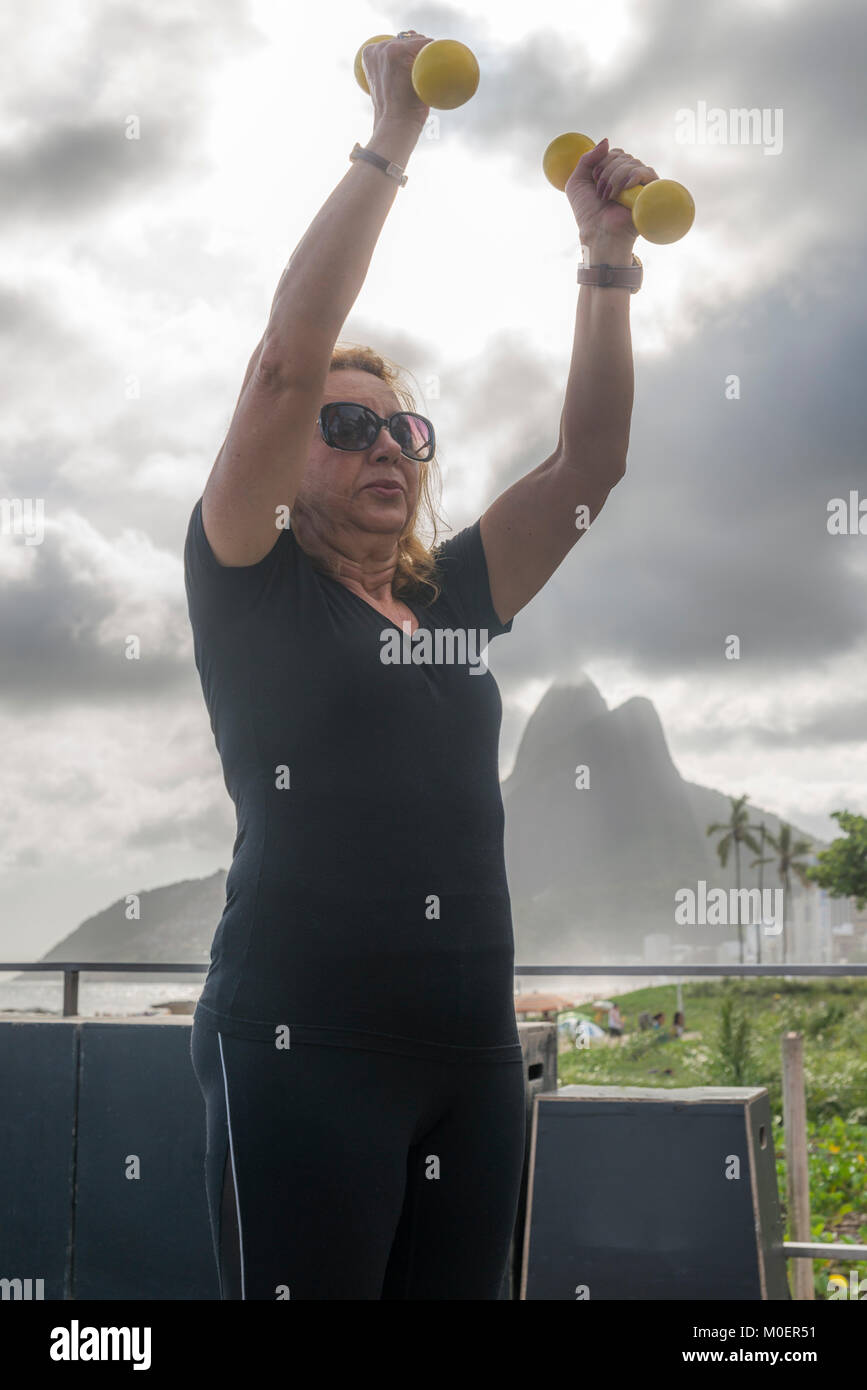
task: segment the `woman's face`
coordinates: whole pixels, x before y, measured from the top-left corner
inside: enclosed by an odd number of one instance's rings
[[[420,466],[402,455],[399,447],[383,425],[372,447],[357,452],[330,448],[316,426],[306,468],[296,499],[296,507],[305,514],[320,535],[334,531],[354,530],[397,537],[402,534],[416,506]],[[330,372],[321,404],[341,400],[364,404],[385,419],[402,407],[395,394],[385,382],[365,370],[345,369]],[[384,481],[396,484],[399,490],[377,490],[372,484]]]

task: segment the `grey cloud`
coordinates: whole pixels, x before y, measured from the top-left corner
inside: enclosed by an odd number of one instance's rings
[[[827,502],[864,483],[859,402],[866,337],[857,301],[834,302],[804,291],[805,302],[795,308],[780,291],[743,306],[739,316],[707,325],[694,343],[663,358],[638,359],[631,445],[626,477],[613,491],[601,515],[530,608],[518,616],[512,638],[497,644],[497,661],[554,677],[574,668],[577,644],[584,662],[601,656],[622,658],[649,674],[726,670],[722,645],[730,633],[742,639],[741,666],[758,676],[772,670],[814,669],[818,660],[853,649],[867,631],[863,586],[852,580],[850,557],[865,538],[828,536]],[[544,371],[528,370],[527,351],[522,345],[495,355],[496,390],[491,392],[520,446],[488,452],[486,491],[489,500],[542,459],[542,442],[555,439],[562,396],[553,397]],[[485,390],[486,369],[470,365],[447,447],[468,451],[462,435],[484,447],[477,431],[477,390]],[[741,400],[725,400],[724,383],[730,372],[741,375]]]
[[[41,849],[35,846],[25,846],[12,857],[8,865],[9,870],[39,868],[45,863],[45,857]]]
[[[45,301],[32,291],[24,292],[16,285],[0,285],[0,337],[6,338],[20,350],[22,341],[30,348],[47,335],[56,336],[59,328],[57,318]]]
[[[696,729],[677,734],[681,749],[693,751],[709,751],[720,747],[752,742],[769,749],[778,747],[802,750],[861,743],[867,740],[867,697],[853,700],[841,699],[839,703],[793,723],[791,708],[780,708],[779,717],[792,727],[787,728],[753,721],[731,728]]]
[[[145,640],[140,660],[125,659],[126,635],[136,632],[143,611],[141,595],[130,609],[123,593],[81,581],[55,534],[46,536],[25,580],[0,585],[0,649],[14,655],[3,663],[0,698],[7,707],[23,709],[123,700],[150,700],[155,695],[180,694],[193,690],[196,679],[188,636],[182,582],[174,604],[163,603],[157,641]]]
[[[104,207],[107,202],[125,197],[138,186],[145,188],[175,163],[177,155],[177,132],[173,125],[162,123],[150,126],[145,140],[126,140],[121,123],[102,120],[87,124],[43,130],[28,142],[0,151],[0,195],[7,219],[56,217],[66,219],[94,205]]]
[[[723,638],[736,631],[744,641],[743,667],[756,672],[803,668],[850,649],[863,633],[865,605],[847,567],[856,538],[829,538],[823,526],[827,500],[863,483],[863,296],[856,279],[837,279],[821,255],[781,289],[707,309],[694,340],[662,359],[639,358],[629,470],[591,531],[491,655],[507,682],[532,676],[567,679],[594,657],[614,656],[649,674],[720,671]],[[820,17],[806,7],[739,16],[660,1],[639,11],[645,38],[591,97],[593,134],[622,113],[625,123],[702,99],[723,104],[787,103],[787,129],[804,170],[816,168],[816,144],[852,101],[849,79],[859,19],[852,5],[832,4]],[[475,361],[435,361],[416,329],[388,330],[353,316],[343,336],[372,343],[411,369],[419,381],[440,374],[440,398],[430,401],[450,471],[443,504],[454,526],[475,519],[459,511],[466,476],[483,477],[487,501],[543,459],[555,445],[571,342],[563,340],[556,374],[506,327]],[[500,142],[535,170],[547,136],[579,120],[583,87],[580,52],[570,67],[557,31],[540,32],[498,56],[477,21],[445,6],[410,6],[403,22],[425,32],[462,38],[480,51],[486,95],[452,115],[466,140]],[[98,651],[94,629],[119,600],[79,590],[62,571],[43,567],[31,590],[4,595],[0,615],[7,638],[21,644],[21,695],[35,689],[46,699],[68,673],[70,690],[123,690],[128,664]],[[179,19],[158,23],[144,5],[100,10],[87,48],[97,91],[117,53],[139,47],[154,67],[149,89],[162,107],[198,99],[190,71],[236,31]],[[118,453],[118,479],[148,450],[190,450],[167,410],[122,414],[94,441]],[[41,342],[46,352],[79,360],[51,307],[7,289],[0,298],[0,322],[9,328],[10,357]],[[17,492],[43,477],[56,506],[76,496],[63,477],[48,488],[66,441],[33,435],[13,460]],[[136,523],[179,556],[189,508],[137,497]],[[176,649],[138,666],[137,680],[165,689],[192,665],[180,638]],[[742,198],[749,219],[766,215],[754,194],[719,179],[719,199]],[[107,530],[118,503],[107,493],[87,507],[91,523]],[[73,127],[74,104],[68,96],[44,143]],[[742,401],[724,401],[722,382],[731,371],[742,376]],[[225,6],[243,40],[254,42],[240,6]],[[822,167],[833,171],[843,145],[839,131]],[[771,181],[773,160],[759,156],[756,173]],[[241,375],[225,395],[226,424]],[[180,262],[168,256],[167,274],[178,276]],[[784,255],[784,206],[777,210]]]
[[[828,500],[863,484],[860,365],[867,355],[860,299],[828,297],[824,284],[805,283],[795,304],[784,291],[771,292],[705,324],[691,344],[663,358],[641,357],[636,364],[636,395],[628,470],[592,529],[516,623],[512,636],[494,644],[491,660],[506,681],[524,674],[568,678],[587,661],[601,656],[622,658],[648,674],[724,671],[723,643],[730,633],[742,639],[741,668],[757,674],[814,667],[823,658],[853,649],[867,630],[865,595],[850,573],[851,548],[865,545],[862,537],[830,537],[826,528]],[[519,337],[506,330],[491,339],[482,358],[455,363],[432,406],[450,471],[444,509],[455,526],[475,518],[457,513],[454,504],[468,470],[485,476],[485,504],[546,457],[556,443],[571,341],[563,342],[562,367],[555,375]],[[388,342],[371,332],[371,341],[423,373],[430,367],[422,344],[409,337]],[[733,372],[741,378],[741,400],[725,400],[724,382]]]
[[[526,149],[536,133],[594,126],[586,132],[599,139],[608,126],[647,124],[648,111],[665,115],[704,99],[709,106],[778,108],[787,104],[798,133],[818,136],[842,109],[854,119],[861,111],[861,52],[865,33],[864,12],[851,0],[829,0],[819,16],[812,5],[789,5],[784,10],[695,6],[680,0],[645,0],[632,11],[641,36],[628,44],[602,80],[593,78],[582,47],[576,46],[572,57],[564,33],[553,27],[531,33],[510,49],[498,46],[485,65],[486,100],[467,104],[466,132]],[[822,120],[820,129],[811,126],[814,114]]]
[[[397,327],[374,321],[353,312],[347,319],[337,342],[367,345],[389,358],[419,380],[435,372],[438,365],[435,356],[424,340],[409,328]]]
[[[189,849],[209,852],[226,853],[227,837],[231,839],[234,826],[234,814],[227,797],[222,797],[187,815],[172,814],[144,822],[126,837],[125,843],[132,850],[153,850],[184,843]]]
[[[38,41],[22,46],[18,79],[4,92],[9,107],[28,132],[0,148],[0,193],[7,221],[69,221],[89,209],[141,194],[167,178],[192,177],[202,168],[200,132],[208,79],[215,63],[243,49],[265,44],[265,36],[251,23],[246,2],[225,0],[209,8],[206,21],[198,14],[162,11],[144,3],[90,5],[85,15],[86,24],[60,74],[51,66],[49,76],[38,60]],[[141,127],[140,139],[126,139],[125,124],[128,116],[138,117]],[[54,17],[59,25],[68,22],[68,15],[59,6]],[[50,8],[44,22],[52,23]]]
[[[767,8],[696,5],[679,0],[643,0],[631,12],[640,36],[628,42],[601,79],[569,32],[554,26],[540,28],[505,48],[484,21],[442,5],[410,5],[405,22],[422,32],[461,39],[476,51],[483,76],[475,99],[445,116],[451,135],[478,149],[487,145],[510,153],[525,178],[542,181],[541,157],[551,138],[575,129],[646,158],[663,178],[698,179],[698,219],[708,228],[718,222],[728,237],[747,237],[756,218],[779,225],[781,257],[786,258],[785,231],[787,216],[813,201],[824,238],[846,248],[847,237],[863,227],[864,196],[852,175],[852,145],[863,126],[862,55],[867,37],[864,9],[853,0],[831,0],[819,10],[806,3]],[[783,154],[765,157],[758,148],[733,171],[712,146],[706,146],[699,170],[684,160],[684,171],[658,167],[659,137],[673,140],[678,109],[694,110],[700,100],[710,107],[783,109]],[[820,209],[837,179],[848,192],[826,219]]]

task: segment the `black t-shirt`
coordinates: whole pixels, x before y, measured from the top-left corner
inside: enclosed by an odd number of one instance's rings
[[[436,552],[443,591],[433,604],[408,603],[421,625],[411,637],[342,583],[316,570],[288,527],[262,562],[246,567],[221,567],[204,534],[200,498],[192,511],[184,551],[185,579],[197,668],[238,824],[224,907],[213,941],[210,967],[195,1015],[205,1026],[241,1036],[274,1040],[277,1027],[289,1026],[289,1040],[399,1052],[406,1055],[512,1061],[520,1058],[513,994],[514,945],[503,849],[503,809],[498,774],[498,743],[502,708],[498,686],[479,656],[489,639],[512,629],[493,610],[479,521],[443,542]]]

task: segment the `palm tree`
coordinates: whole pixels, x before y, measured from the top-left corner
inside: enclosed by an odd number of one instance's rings
[[[757,832],[760,838],[760,844],[759,857],[750,862],[750,868],[758,868],[758,887],[761,903],[763,908],[763,875],[764,865],[774,862],[772,858],[764,856],[765,842],[767,835],[766,824],[762,821],[756,826],[750,826],[751,830]],[[761,940],[762,934],[762,924],[760,920],[756,925],[757,934],[756,943],[757,963],[762,964]]]
[[[791,825],[781,821],[778,834],[767,833],[767,838],[777,855],[777,873],[784,887],[782,958],[785,964],[787,958],[786,935],[786,922],[791,885],[791,875],[794,874],[802,885],[806,886],[809,882],[807,875],[808,865],[801,860],[801,856],[812,853],[812,843],[804,838],[793,839]]]
[[[743,843],[757,856],[761,853],[752,833],[753,828],[750,824],[747,803],[748,798],[746,794],[738,798],[730,797],[731,809],[730,820],[726,823],[713,823],[707,827],[707,836],[718,832],[722,836],[715,847],[722,867],[726,867],[731,849],[734,844],[735,856],[736,884],[739,894],[741,886],[740,848]],[[740,963],[744,965],[744,947],[743,924],[739,919],[738,927]],[[740,906],[740,895],[737,900]]]

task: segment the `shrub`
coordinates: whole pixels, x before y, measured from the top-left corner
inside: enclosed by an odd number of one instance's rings
[[[716,1055],[712,1064],[712,1070],[715,1084],[743,1086],[752,1083],[756,1063],[753,1024],[742,1002],[733,989],[725,989],[720,1007],[718,1028],[716,1034]]]

